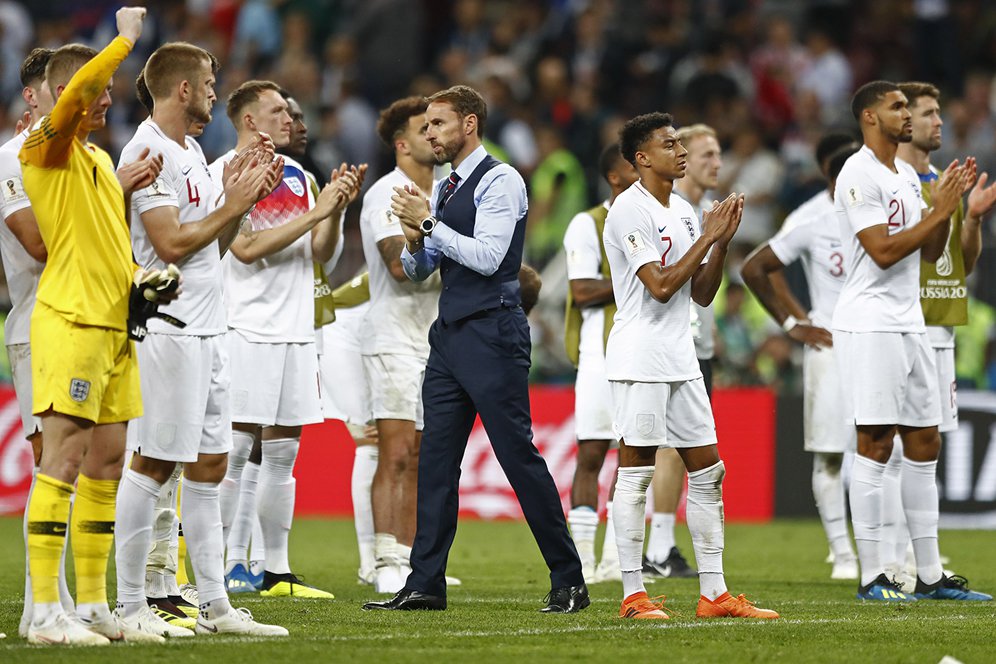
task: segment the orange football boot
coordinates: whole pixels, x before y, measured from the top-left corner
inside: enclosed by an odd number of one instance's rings
[[[641,591],[631,595],[623,600],[619,614],[619,618],[640,619],[655,619],[660,620],[669,619],[669,616],[664,607],[666,597],[662,596],[653,598],[662,600],[658,603],[650,599],[645,591]]]
[[[772,610],[758,608],[742,594],[736,597],[731,596],[727,591],[714,600],[710,600],[704,596],[700,596],[696,612],[696,617],[703,618],[735,617],[746,618],[776,619],[780,617],[778,613]]]

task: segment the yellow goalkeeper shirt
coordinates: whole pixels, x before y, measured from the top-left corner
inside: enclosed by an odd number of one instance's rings
[[[28,136],[19,154],[23,169],[24,188],[30,200],[49,256],[38,286],[37,299],[73,323],[125,330],[128,313],[128,297],[134,270],[123,192],[108,154],[94,145],[82,143],[77,137],[79,127],[91,104],[102,94],[115,70],[130,52],[132,45],[128,39],[119,36],[75,74],[59,98],[53,110]]]

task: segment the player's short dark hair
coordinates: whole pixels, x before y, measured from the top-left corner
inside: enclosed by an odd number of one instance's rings
[[[55,50],[51,55],[45,70],[45,77],[54,95],[57,88],[68,84],[74,74],[85,64],[98,54],[96,50],[83,44],[75,43],[63,46]]]
[[[854,94],[851,101],[851,107],[852,113],[855,119],[860,121],[860,117],[862,112],[878,103],[887,93],[901,90],[898,85],[889,81],[877,80],[862,85]]]
[[[426,99],[427,104],[442,102],[448,103],[461,118],[471,115],[475,115],[477,119],[477,135],[483,138],[487,115],[487,105],[480,93],[467,85],[456,85],[433,94]]]
[[[600,175],[607,181],[609,173],[615,169],[617,165],[623,158],[618,141],[609,145],[604,148],[600,154],[598,162],[598,167]]]
[[[183,80],[188,80],[198,65],[206,61],[210,64],[212,73],[217,73],[219,66],[217,58],[207,50],[186,42],[169,42],[156,49],[149,58],[144,68],[146,84],[153,98],[163,98],[169,96],[173,88]]]
[[[535,269],[528,265],[523,263],[520,267],[519,276],[521,305],[525,313],[528,314],[538,302],[540,292],[542,285],[542,280],[539,274]]]
[[[228,95],[226,112],[233,125],[239,129],[239,119],[246,107],[258,101],[263,93],[271,90],[280,93],[282,87],[271,81],[251,80],[242,84]]]
[[[626,122],[620,131],[620,150],[623,157],[636,167],[635,156],[641,147],[650,137],[653,132],[663,127],[672,126],[672,117],[669,113],[653,112],[637,116]]]
[[[23,87],[35,87],[45,79],[46,67],[54,51],[53,49],[43,48],[35,48],[26,57],[21,66],[19,74],[21,83]]]
[[[935,100],[940,100],[940,90],[932,84],[925,82],[905,82],[898,85],[899,89],[906,97],[910,106],[915,106],[918,100],[922,97],[929,97]]]
[[[154,101],[145,79],[144,68],[137,77],[135,82],[136,96],[138,100],[149,113],[151,115],[154,109]]]
[[[828,158],[827,176],[829,180],[836,180],[846,161],[860,149],[856,144],[854,145],[846,145],[833,152]]]
[[[406,130],[410,118],[425,113],[428,103],[424,97],[416,96],[409,96],[396,101],[381,111],[376,128],[377,133],[381,141],[389,148],[393,150],[393,142]]]
[[[854,143],[859,143],[858,138],[853,134],[849,132],[835,131],[823,135],[818,142],[815,149],[815,158],[821,170],[826,159],[831,155],[845,146]]]

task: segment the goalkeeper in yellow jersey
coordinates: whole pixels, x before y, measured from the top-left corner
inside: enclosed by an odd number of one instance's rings
[[[162,159],[147,155],[117,171],[107,153],[86,141],[90,132],[103,127],[110,103],[110,79],[141,34],[145,12],[143,8],[123,8],[116,13],[119,34],[100,54],[82,45],[63,46],[53,54],[46,68],[46,80],[56,100],[54,110],[31,131],[19,154],[24,181],[48,255],[31,320],[33,412],[41,417],[44,444],[39,473],[28,506],[28,555],[35,603],[27,641],[40,644],[99,645],[124,635],[108,609],[105,588],[107,562],[113,538],[117,486],[121,473],[127,421],[141,415],[142,407],[134,345],[129,339],[129,298],[134,282],[144,281],[131,258],[126,199],[132,189],[149,185],[159,172]],[[68,530],[72,531],[79,622],[65,615],[58,600],[59,555]],[[154,301],[160,297],[151,283],[140,288]],[[77,479],[75,507],[69,524],[70,502]],[[141,315],[155,313],[145,306]]]

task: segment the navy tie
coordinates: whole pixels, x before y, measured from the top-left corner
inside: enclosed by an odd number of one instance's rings
[[[453,194],[461,177],[453,170],[450,174],[445,184],[437,205],[437,210],[436,214],[439,215],[442,213],[444,207]]]

